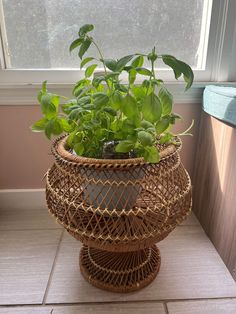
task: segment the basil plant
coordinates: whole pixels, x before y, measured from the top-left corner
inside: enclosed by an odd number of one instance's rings
[[[79,29],[78,36],[70,45],[70,51],[76,50],[81,61],[80,68],[85,68],[84,77],[75,84],[72,93],[72,99],[48,92],[46,81],[42,83],[42,88],[38,95],[38,100],[40,104],[43,117],[32,126],[33,131],[44,131],[49,140],[52,135],[68,134],[67,141],[68,146],[78,155],[94,158],[119,158],[142,157],[148,162],[156,164],[159,160],[158,144],[168,144],[175,141],[175,134],[171,133],[171,128],[180,116],[172,112],[173,99],[171,94],[166,88],[163,81],[155,73],[155,64],[160,59],[173,70],[176,79],[182,76],[186,84],[186,90],[191,87],[194,75],[190,66],[170,55],[161,55],[157,54],[154,47],[149,54],[134,53],[123,57],[117,60],[105,58],[90,33],[95,27],[90,24],[86,24]],[[93,44],[97,50],[97,56],[84,56]],[[126,74],[126,83],[122,82],[121,77]],[[144,61],[147,61],[150,66],[144,68]],[[103,70],[96,73],[96,69],[102,66]],[[189,129],[182,134],[188,134]],[[138,84],[134,83],[138,77]]]

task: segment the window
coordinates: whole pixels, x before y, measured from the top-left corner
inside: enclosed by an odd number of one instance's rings
[[[40,0],[0,0],[0,17],[1,37],[0,54],[2,69],[0,73],[0,82],[21,82],[30,83],[39,82],[47,78],[52,82],[72,82],[80,76],[79,66],[80,62],[74,51],[70,56],[68,47],[70,43],[76,36],[79,27],[87,22],[95,25],[94,37],[101,47],[105,56],[117,58],[135,51],[149,52],[155,43],[157,52],[172,54],[190,64],[195,71],[196,80],[211,80],[213,71],[214,63],[213,53],[218,48],[218,40],[217,33],[224,37],[221,33],[224,29],[229,9],[229,2],[236,2],[232,0],[164,0]],[[165,70],[164,65],[160,64],[165,78],[174,80],[170,70]],[[223,40],[219,45],[222,49]]]
[[[206,29],[206,17],[207,3],[212,1],[196,0],[192,1],[186,0],[179,1],[175,0],[118,0],[114,1],[108,0],[49,0],[3,0],[3,11],[8,53],[8,68],[77,68],[79,63],[75,55],[70,56],[68,48],[70,43],[77,34],[79,26],[92,22],[95,26],[94,36],[101,46],[105,56],[116,58],[138,51],[143,52],[149,52],[155,44],[159,53],[173,53],[179,58],[184,60],[195,68],[203,68],[205,57],[201,42],[202,28]]]

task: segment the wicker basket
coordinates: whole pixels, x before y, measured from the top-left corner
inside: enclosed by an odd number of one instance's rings
[[[98,287],[112,291],[121,292],[127,292],[139,289],[147,285],[156,277],[160,267],[160,254],[155,244],[163,239],[180,223],[185,219],[191,209],[191,184],[190,179],[180,160],[178,152],[181,147],[180,141],[178,145],[159,146],[161,158],[160,163],[154,164],[147,163],[141,158],[137,158],[122,160],[97,159],[74,156],[66,147],[66,138],[62,137],[55,142],[52,149],[55,159],[55,163],[47,174],[46,195],[49,211],[64,228],[73,236],[84,244],[80,254],[80,268],[83,275],[89,282]]]

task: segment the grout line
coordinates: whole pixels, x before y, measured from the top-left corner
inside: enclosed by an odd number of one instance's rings
[[[203,301],[210,300],[208,301],[221,300],[235,300],[236,302],[236,296],[234,297],[227,297],[205,298],[183,299],[177,299],[155,300],[139,300],[117,301],[101,301],[91,302],[85,301],[87,302],[81,302],[55,303],[51,303],[23,304],[10,304],[0,305],[0,309],[6,307],[4,308],[15,307],[13,308],[18,307],[24,308],[29,307],[38,307],[49,308],[53,306],[55,307],[66,306],[89,306],[93,305],[120,304],[124,304],[145,303],[150,303],[167,304],[171,302],[176,302],[174,303],[183,302]]]
[[[59,240],[59,241],[56,251],[52,266],[49,276],[47,284],[44,295],[42,304],[44,305],[46,304],[46,300],[51,283],[51,282],[55,268],[55,267],[59,253],[61,245],[62,239],[64,234],[64,230],[62,230]]]
[[[166,314],[170,314],[169,313],[168,307],[166,302],[163,303],[164,310]]]

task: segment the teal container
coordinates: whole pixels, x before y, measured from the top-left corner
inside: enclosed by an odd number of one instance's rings
[[[220,86],[209,85],[205,88],[203,96],[203,110],[209,114],[227,123],[236,127],[236,87]]]

